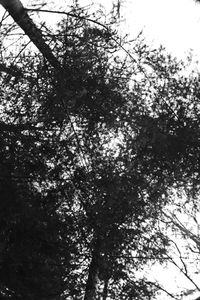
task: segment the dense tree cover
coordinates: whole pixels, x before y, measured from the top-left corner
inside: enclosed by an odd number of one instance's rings
[[[199,75],[184,76],[184,65],[165,53],[164,49],[152,50],[139,38],[129,45],[129,53],[125,55],[123,48],[125,41],[113,30],[88,21],[89,15],[77,7],[72,10],[70,15],[59,23],[54,33],[46,31],[46,40],[51,46],[62,67],[60,75],[42,55],[22,50],[17,57],[19,64],[1,72],[1,117],[0,130],[1,138],[0,151],[1,155],[0,184],[1,195],[0,292],[1,298],[26,299],[152,299],[159,288],[158,285],[138,275],[139,271],[151,261],[163,261],[166,257],[169,242],[160,229],[158,221],[163,207],[170,202],[168,194],[175,185],[193,194],[198,192],[199,176],[198,164],[199,160]],[[7,58],[6,64],[10,66],[12,61]]]

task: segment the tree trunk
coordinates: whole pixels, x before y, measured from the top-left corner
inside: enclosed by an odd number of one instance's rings
[[[44,40],[40,29],[38,29],[31,19],[27,13],[20,0],[0,0],[0,4],[7,10],[14,20],[21,28],[30,39],[43,55],[55,69],[57,71],[61,73],[62,73],[62,68],[59,62],[55,56],[53,55],[52,51],[48,45],[46,44]]]
[[[109,280],[107,277],[104,282],[103,296],[102,300],[106,300],[107,299],[108,291],[108,286]]]
[[[98,240],[95,245],[94,249],[92,253],[92,259],[90,264],[89,269],[88,277],[86,285],[85,294],[84,300],[95,300],[96,298],[98,285],[99,277],[99,263],[100,249],[100,245]]]

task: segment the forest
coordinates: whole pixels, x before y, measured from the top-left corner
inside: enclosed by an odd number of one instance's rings
[[[134,40],[118,32],[119,2],[107,16],[100,9],[92,14],[90,6],[81,6],[79,1],[57,10],[55,1],[30,1],[29,10],[18,0],[0,0],[1,7],[4,11],[0,21],[0,244],[0,299],[53,300],[137,300],[166,299],[184,299],[190,292],[187,288],[174,292],[144,272],[157,264],[164,267],[171,265],[200,292],[197,276],[200,272],[199,258],[200,252],[199,218],[200,212],[199,195],[200,189],[200,73],[191,69],[191,58],[184,62],[169,54],[163,47],[153,48],[148,45],[141,32]],[[60,16],[59,22],[52,23],[52,28],[45,23],[47,16],[51,19],[56,15]]]

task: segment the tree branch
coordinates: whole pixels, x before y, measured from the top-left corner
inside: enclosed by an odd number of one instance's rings
[[[14,20],[30,39],[38,49],[49,62],[55,69],[57,72],[62,73],[62,68],[60,63],[57,59],[53,54],[51,49],[50,48],[46,43],[43,38],[43,36],[40,29],[38,29],[32,20],[27,13],[26,9],[25,9],[20,0],[0,0],[0,4],[5,8]]]

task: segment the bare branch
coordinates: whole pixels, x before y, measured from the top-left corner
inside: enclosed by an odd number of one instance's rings
[[[180,299],[176,297],[176,296],[169,292],[161,286],[158,284],[153,282],[149,282],[157,288],[163,291],[164,292],[173,299],[178,300]]]
[[[178,228],[179,228],[182,233],[183,233],[196,243],[197,246],[200,247],[200,238],[194,234],[189,230],[180,222],[174,214],[173,217],[172,217],[168,215],[164,212],[162,213]]]

